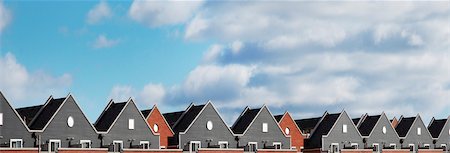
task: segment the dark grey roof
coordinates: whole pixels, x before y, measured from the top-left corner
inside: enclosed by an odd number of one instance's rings
[[[37,105],[35,106],[24,107],[22,108],[17,108],[16,110],[20,116],[25,122],[28,125],[36,115],[39,111],[44,105]]]
[[[177,111],[179,112],[175,112],[167,113],[163,114],[164,117],[171,128],[173,128],[174,125],[185,111]]]
[[[308,140],[306,146],[305,144],[305,148],[320,148],[321,146],[321,139],[323,135],[327,135],[330,131],[333,126],[339,117],[341,113],[338,113],[334,114],[329,114],[325,115],[320,123],[318,123],[318,125],[314,132],[313,132],[311,136]]]
[[[97,131],[101,131],[104,132],[108,130],[119,115],[122,110],[125,106],[127,102],[116,103],[112,102],[110,106],[104,111],[97,121],[95,125],[94,125],[97,130]]]
[[[181,117],[176,125],[174,125],[173,130],[173,131],[177,133],[180,132],[184,132],[194,120],[198,115],[205,105],[198,105],[196,106],[194,105],[190,107]]]
[[[49,121],[59,108],[66,98],[59,98],[57,99],[51,99],[44,107],[43,105],[42,111],[41,111],[34,117],[34,121],[29,125],[29,128],[32,130],[42,130]]]
[[[233,127],[232,126],[232,131],[236,134],[243,134],[248,127],[256,116],[260,110],[260,108],[256,109],[247,109],[239,118],[235,123]]]
[[[436,119],[432,121],[429,126],[428,129],[430,133],[433,137],[434,138],[438,138],[445,125],[447,121],[447,119],[443,119],[437,120]]]
[[[411,127],[414,122],[414,120],[417,118],[415,117],[411,117],[407,118],[402,118],[399,122],[395,129],[399,136],[400,137],[405,137]]]
[[[369,136],[371,132],[375,126],[381,116],[382,115],[377,115],[373,116],[366,116],[359,126],[358,129],[362,136]]]
[[[279,123],[284,115],[285,114],[280,114],[282,115],[275,115],[274,117],[278,123]]]
[[[362,118],[353,118],[352,121],[353,122],[356,127],[358,123],[361,119]]]
[[[295,120],[295,122],[299,128],[303,131],[312,131],[314,128],[318,123],[322,117],[318,117],[314,118],[311,118]]]
[[[146,110],[142,110],[141,112],[146,119],[150,113],[151,113],[152,109],[148,109]]]

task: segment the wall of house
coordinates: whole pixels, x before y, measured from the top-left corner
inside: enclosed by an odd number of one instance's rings
[[[297,151],[301,151],[301,149],[304,145],[304,137],[301,132],[297,127],[296,123],[293,120],[289,114],[286,114],[280,122],[279,124],[281,128],[285,134],[291,136],[291,145],[292,147],[296,147]],[[285,133],[286,130],[284,129],[289,128],[289,134]]]
[[[148,150],[138,149],[124,149],[122,153],[180,153],[184,152],[180,149],[152,149]]]
[[[80,143],[80,140],[91,140],[92,146],[94,148],[100,148],[100,142],[96,133],[91,124],[86,118],[78,107],[75,103],[74,99],[69,96],[65,103],[57,113],[54,118],[49,124],[45,131],[41,133],[35,133],[41,136],[41,143],[48,143],[50,139],[59,139],[61,142],[61,148],[69,148],[69,142],[68,138],[74,138],[70,142],[72,145]],[[69,116],[72,116],[74,120],[74,124],[72,128],[68,126],[67,121]]]
[[[258,149],[257,152],[260,153],[294,153],[298,152],[296,150],[284,149],[279,150],[271,149]]]
[[[210,148],[199,148],[198,153],[243,153],[244,151],[244,149],[226,149]]]
[[[322,149],[325,150],[329,150],[332,143],[339,143],[339,146],[342,150],[344,147],[344,145],[349,147],[351,142],[352,143],[358,143],[360,149],[361,148],[362,148],[364,144],[363,145],[362,139],[355,126],[351,119],[350,119],[345,111],[341,114],[341,115],[336,122],[337,123],[333,126],[335,127],[330,130],[328,137],[323,137],[322,140]],[[346,124],[347,126],[347,133],[343,133],[343,125]],[[341,142],[345,142],[344,144]]]
[[[201,148],[207,148],[208,144],[205,140],[211,140],[210,145],[218,145],[218,141],[227,141],[230,148],[237,148],[237,143],[233,134],[228,128],[227,124],[221,119],[218,113],[214,110],[213,106],[209,103],[210,104],[206,105],[202,113],[198,117],[194,123],[192,124],[190,129],[184,134],[180,134],[181,142],[180,146],[184,146],[181,148],[188,148],[189,142],[192,141],[201,141]],[[212,130],[207,130],[207,122],[210,121],[214,124]]]
[[[3,153],[38,153],[38,148],[0,148],[0,152]]]
[[[410,153],[410,150],[408,149],[383,149],[383,153]]]
[[[0,92],[0,113],[3,113],[3,125],[0,125],[0,134],[3,138],[0,139],[0,144],[8,144],[10,143],[10,139],[22,139],[23,141],[23,146],[26,147],[33,147],[34,145],[34,140],[21,120],[15,113],[13,109],[8,104],[6,100]]]
[[[408,147],[410,143],[411,144],[414,144],[416,149],[420,147],[423,147],[423,144],[429,144],[432,149],[433,147],[432,138],[422,120],[420,116],[419,115],[416,119],[415,123],[412,125],[409,132],[406,136],[402,145],[402,147]],[[420,126],[421,130],[421,135],[418,135],[417,130]]]
[[[150,127],[151,127],[152,129],[155,124],[158,126],[158,132],[155,132],[160,134],[160,146],[163,146],[167,148],[168,144],[168,137],[172,137],[173,135],[173,134],[170,129],[169,125],[167,125],[164,119],[159,110],[156,107],[152,110],[152,114],[147,118],[147,122],[148,122]]]
[[[108,149],[106,148],[60,148],[59,150],[58,148],[58,153],[107,153],[108,151]]]
[[[397,135],[395,130],[392,126],[386,115],[383,114],[380,119],[376,126],[374,128],[370,136],[367,140],[367,147],[372,146],[373,146],[373,143],[377,143],[382,147],[384,147],[380,145],[386,144],[386,146],[389,146],[391,144],[396,144],[397,147],[400,147],[400,141],[398,135]],[[386,127],[386,134],[383,133],[383,127]]]
[[[447,150],[450,146],[450,121],[447,121],[446,125],[443,128],[441,132],[440,136],[437,140],[436,142],[436,146],[439,147],[442,145],[440,144],[446,144],[447,148]],[[447,119],[450,120],[450,118]]]
[[[290,144],[290,138],[285,136],[284,134],[279,127],[277,122],[273,119],[273,117],[269,112],[269,110],[265,107],[263,107],[260,113],[256,118],[253,123],[245,134],[246,135],[240,136],[239,144],[240,146],[244,146],[248,144],[248,142],[257,142],[258,144],[258,149],[265,147],[262,141],[266,141],[267,142],[267,146],[272,146],[274,141],[275,142],[281,142],[282,144],[282,148],[285,149],[290,149],[291,145]],[[262,133],[262,124],[264,123],[268,123],[268,132],[264,133],[263,131]]]
[[[420,149],[419,148],[418,153],[443,153],[443,150],[439,149]]]
[[[342,148],[341,153],[373,153],[373,150],[371,149],[343,149]]]
[[[133,102],[130,102],[124,109],[122,113],[118,118],[116,122],[112,127],[108,134],[104,134],[103,141],[103,145],[107,145],[112,144],[114,140],[119,140],[123,142],[123,148],[130,148],[130,144],[134,146],[135,145],[139,145],[140,141],[149,141],[151,149],[159,149],[159,136],[153,134],[151,130],[148,126],[146,120],[142,116],[140,112],[134,104]],[[128,126],[129,119],[134,119],[134,129],[132,130],[129,129]],[[128,140],[133,140],[132,142]]]

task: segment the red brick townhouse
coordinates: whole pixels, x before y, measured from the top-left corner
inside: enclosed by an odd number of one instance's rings
[[[283,114],[274,116],[278,123],[281,128],[282,128],[285,135],[291,136],[291,146],[297,150],[299,152],[301,152],[304,147],[304,142],[305,136],[295,122],[288,111]]]
[[[170,126],[164,117],[160,112],[157,106],[155,105],[154,104],[153,108],[141,111],[144,117],[146,118],[147,122],[152,129],[154,133],[156,133],[160,134],[160,148],[167,148],[168,146],[168,138],[174,136],[174,132],[172,130]]]

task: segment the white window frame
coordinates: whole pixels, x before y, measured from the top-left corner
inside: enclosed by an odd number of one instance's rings
[[[268,131],[268,123],[262,123],[262,131],[263,133],[267,133]]]
[[[55,142],[59,143],[58,144],[58,146],[59,147],[55,148],[55,152],[58,152],[58,148],[61,148],[61,140],[57,139],[51,139],[49,140],[48,151],[50,153],[55,153],[51,151],[52,144],[51,146],[51,144]]]
[[[420,136],[422,132],[420,131],[422,131],[420,127],[418,127],[417,130],[417,135],[419,135]]]
[[[258,143],[256,142],[248,142],[249,150],[247,151],[252,152],[257,152],[258,148]],[[253,145],[255,145],[254,151],[250,150],[250,146]]]
[[[387,129],[386,126],[383,126],[382,129],[382,133],[385,134],[387,133]]]
[[[347,124],[343,124],[342,127],[342,131],[343,133],[347,133],[348,132],[348,128]]]
[[[397,149],[396,145],[397,146],[395,143],[391,143],[390,146],[391,148],[393,145],[393,149]]]
[[[428,149],[431,149],[430,144],[424,144],[424,147],[428,147]]]
[[[282,145],[281,142],[273,142],[274,149],[282,149]],[[275,147],[278,145],[279,145],[279,148]]]
[[[10,148],[23,148],[23,140],[21,139],[10,139]],[[12,144],[13,142],[17,142],[15,143],[20,142],[20,147],[13,147]]]
[[[81,148],[85,148],[83,145],[85,143],[89,143],[89,147],[86,148],[90,148],[92,147],[92,145],[91,140],[80,140]]]
[[[114,140],[113,143],[113,152],[121,152],[119,151],[123,150],[123,141],[119,140]],[[120,146],[120,150],[116,151],[115,148],[116,150],[116,144],[122,144]]]
[[[331,143],[330,148],[330,153],[336,153],[340,153],[339,143]],[[334,150],[333,146],[336,146],[337,150],[338,151],[334,152]]]
[[[0,113],[0,126],[4,125],[3,124],[3,113]]]
[[[135,128],[135,124],[134,119],[129,119],[128,122],[128,129],[130,130],[134,130]]]
[[[416,148],[414,144],[409,144],[408,146],[411,148],[411,146],[413,147],[412,150],[413,148],[412,152],[415,153],[416,152]],[[411,150],[410,148],[410,152]]]
[[[446,152],[447,153],[448,151],[447,145],[445,144],[441,144],[441,148],[443,148],[443,150],[445,146],[445,148],[444,152]]]
[[[189,152],[192,153],[198,152],[198,150],[196,151],[192,150],[192,145],[194,144],[198,144],[199,147],[197,149],[201,148],[201,141],[190,141],[189,144]]]
[[[373,152],[380,153],[381,152],[380,148],[380,144],[378,143],[374,143],[372,144],[373,148],[377,151],[373,151]]]
[[[228,141],[218,141],[219,148],[222,149],[228,149],[229,148],[229,144]],[[225,144],[226,144],[226,148],[222,148],[221,144],[222,145]]]
[[[359,149],[359,144],[357,143],[351,143],[351,147],[356,146],[355,149]]]
[[[150,142],[148,141],[140,141],[140,145],[142,146],[142,149],[146,149],[146,150],[150,149]],[[144,146],[147,145],[147,148]]]

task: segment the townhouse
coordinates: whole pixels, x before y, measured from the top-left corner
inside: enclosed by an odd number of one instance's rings
[[[358,129],[362,136],[364,145],[364,148],[371,148],[375,152],[380,152],[384,149],[397,149],[397,146],[400,146],[399,141],[399,137],[391,123],[384,112],[380,115],[376,115],[370,116],[367,114],[364,115],[358,125],[357,124]]]
[[[153,132],[159,134],[160,138],[160,148],[167,148],[168,146],[168,140],[169,138],[174,136],[174,133],[170,126],[164,117],[161,113],[156,105],[154,105],[151,109],[143,110],[141,111],[146,120],[148,124],[152,128]]]
[[[304,148],[304,142],[305,136],[297,125],[296,123],[291,116],[289,112],[286,111],[284,114],[280,115],[274,116],[277,121],[279,125],[283,130],[284,134],[291,137],[291,144],[292,148],[298,150],[296,151],[301,152]]]
[[[428,124],[428,129],[433,138],[433,142],[435,150],[436,149],[443,149],[444,152],[449,152],[450,140],[450,122],[449,124],[450,115],[448,118],[444,119],[436,119],[433,117],[429,125]]]
[[[295,122],[300,129],[303,134],[305,135],[305,138],[309,138],[312,132],[316,126],[322,118],[323,117],[317,117],[313,118],[299,119],[295,120]],[[326,114],[327,114],[327,112],[323,113]]]
[[[421,115],[418,115],[414,117],[405,117],[401,116],[399,120],[399,122],[396,128],[396,131],[400,138],[400,139],[401,148],[407,148],[411,150],[409,151],[416,152],[420,149],[424,149],[431,148],[433,143],[432,137],[428,130],[427,129],[420,116]]]

